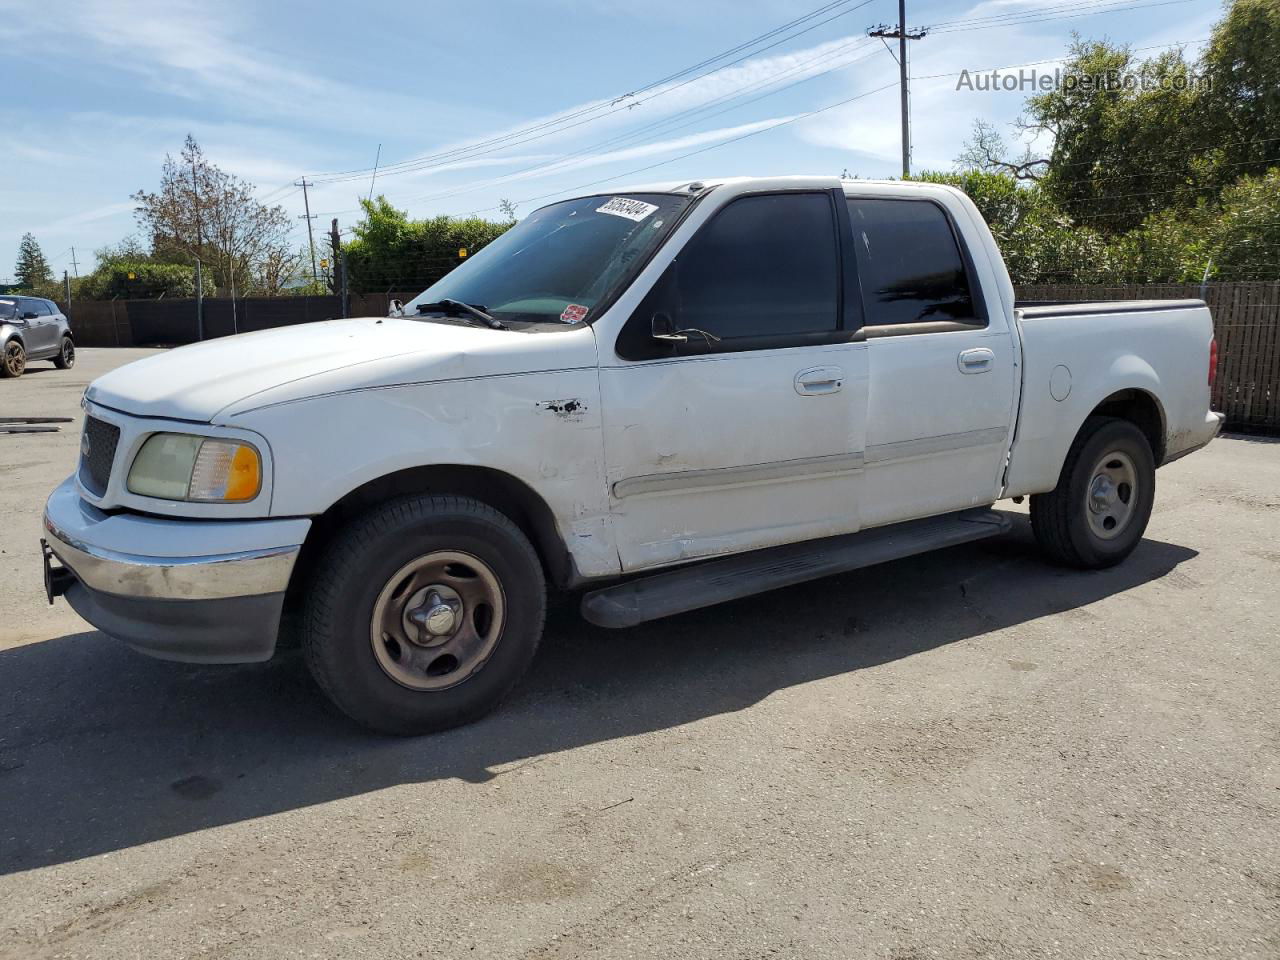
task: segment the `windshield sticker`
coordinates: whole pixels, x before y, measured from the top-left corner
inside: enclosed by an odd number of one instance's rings
[[[622,217],[637,222],[642,221],[658,209],[659,206],[642,201],[621,197],[615,197],[604,205],[596,209],[596,212]]]
[[[561,322],[570,324],[581,322],[588,313],[589,308],[583,305],[570,303],[564,309],[560,317]]]

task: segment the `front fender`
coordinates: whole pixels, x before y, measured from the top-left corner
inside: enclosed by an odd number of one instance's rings
[[[230,418],[234,424],[262,433],[270,439],[274,466],[272,512],[276,516],[317,516],[354,490],[380,478],[409,469],[445,465],[485,467],[508,474],[532,489],[551,509],[559,533],[583,577],[617,574],[618,561],[609,526],[597,370],[587,368],[360,390],[263,408]]]

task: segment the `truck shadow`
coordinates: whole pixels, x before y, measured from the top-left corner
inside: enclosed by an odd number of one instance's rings
[[[579,621],[571,604],[553,613],[536,667],[508,703],[481,723],[432,737],[404,741],[365,734],[325,705],[296,653],[265,664],[240,667],[193,667],[148,660],[91,631],[0,652],[0,874],[84,858],[186,833],[409,783],[455,778],[481,784],[525,758],[667,728],[746,708],[782,688],[893,661],[1081,607],[1163,577],[1197,554],[1188,548],[1146,539],[1127,563],[1108,571],[1085,573],[1056,569],[1039,560],[1025,517],[1017,516],[1011,535],[812,583],[615,633]]]

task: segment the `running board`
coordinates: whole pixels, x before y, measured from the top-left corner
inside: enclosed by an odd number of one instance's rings
[[[987,509],[972,509],[950,514],[901,523],[852,534],[765,549],[633,580],[585,594],[580,608],[585,619],[601,627],[622,628],[815,579],[1005,533],[1012,527],[1008,515]]]

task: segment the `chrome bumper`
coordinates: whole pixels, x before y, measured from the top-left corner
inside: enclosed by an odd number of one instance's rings
[[[51,603],[60,594],[90,624],[147,655],[188,662],[223,663],[265,660],[274,652],[285,592],[310,524],[309,520],[273,520],[223,521],[166,519],[129,514],[109,514],[80,499],[70,479],[51,494],[44,513],[44,556],[46,589]]]
[[[293,546],[180,558],[146,556],[112,551],[84,543],[61,529],[46,514],[44,519],[45,535],[53,554],[74,573],[77,579],[89,588],[118,596],[172,600],[208,600],[284,592],[287,587],[300,546]]]

